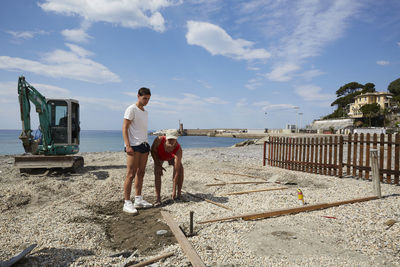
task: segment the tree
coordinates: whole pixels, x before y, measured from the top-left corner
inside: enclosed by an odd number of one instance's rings
[[[400,78],[396,80],[395,80],[390,83],[388,87],[388,91],[394,95],[393,99],[398,102],[400,102]]]
[[[371,117],[372,117],[378,114],[380,110],[380,105],[376,103],[371,103],[373,104],[366,104],[360,107],[360,111],[362,112],[364,117],[368,117],[369,119],[369,126],[371,126]]]
[[[331,106],[337,106],[337,109],[331,114],[323,118],[327,119],[345,117],[347,116],[347,112],[346,107],[350,104],[354,102],[354,98],[358,95],[370,92],[376,92],[374,83],[366,83],[365,85],[355,82],[351,82],[346,84],[341,87],[336,91],[337,99],[331,103]]]

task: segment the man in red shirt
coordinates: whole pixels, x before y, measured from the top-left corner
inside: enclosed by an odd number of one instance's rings
[[[169,130],[166,132],[166,136],[160,136],[156,138],[153,142],[151,149],[151,154],[154,161],[155,187],[156,197],[156,201],[155,205],[161,204],[161,199],[160,195],[161,187],[161,177],[163,174],[163,170],[166,170],[162,166],[164,161],[168,161],[168,164],[173,166],[173,182],[172,199],[180,198],[184,177],[184,170],[182,164],[182,150],[180,144],[177,142],[178,134],[177,130]]]

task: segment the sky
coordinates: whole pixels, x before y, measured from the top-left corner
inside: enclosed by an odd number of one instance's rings
[[[311,122],[331,113],[335,109],[330,105],[336,98],[335,91],[348,82],[374,83],[377,91],[384,92],[390,83],[400,77],[400,0],[245,0],[2,0],[0,15],[0,129],[21,129],[17,89],[18,76],[24,75],[29,83],[47,98],[73,98],[80,102],[81,130],[121,130],[124,110],[137,100],[137,90],[142,87],[151,88],[152,96],[146,108],[149,113],[149,129],[155,130],[179,127],[179,121],[187,128],[246,128],[250,129],[283,128],[288,124],[304,127]],[[32,113],[33,128],[37,126],[37,115]]]

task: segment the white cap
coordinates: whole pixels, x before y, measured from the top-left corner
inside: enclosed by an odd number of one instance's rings
[[[166,139],[177,139],[179,134],[178,135],[178,131],[174,129],[170,129],[166,131]]]

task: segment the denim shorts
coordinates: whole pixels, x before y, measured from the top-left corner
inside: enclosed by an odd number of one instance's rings
[[[131,148],[132,148],[134,152],[144,153],[148,153],[150,150],[150,145],[146,142],[144,142],[139,145],[135,146],[131,146]],[[124,148],[125,153],[126,152],[126,148]]]

